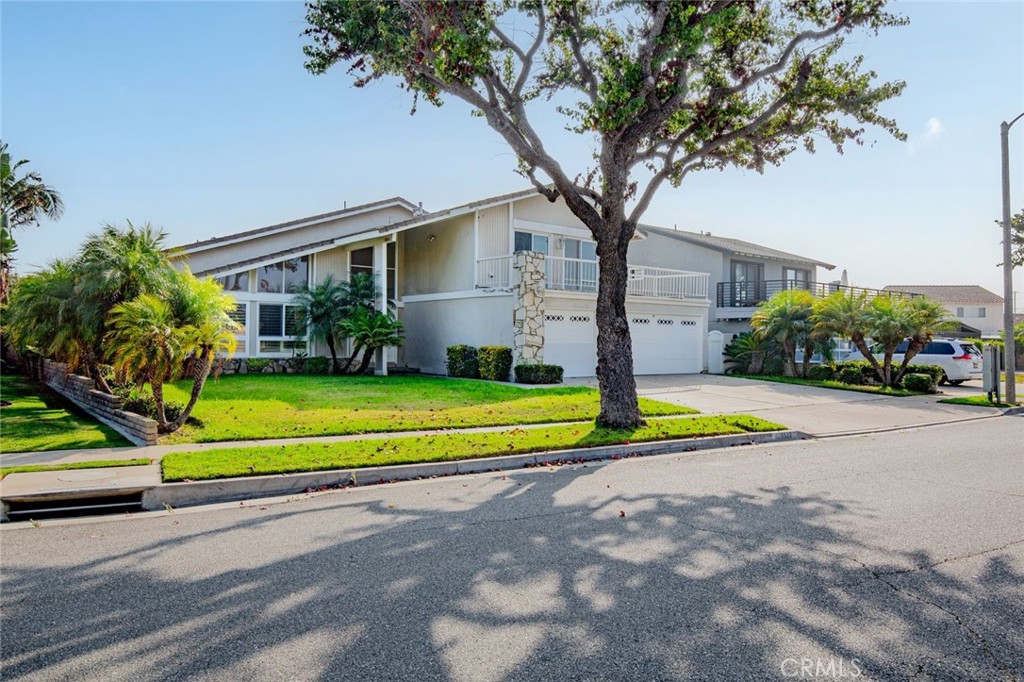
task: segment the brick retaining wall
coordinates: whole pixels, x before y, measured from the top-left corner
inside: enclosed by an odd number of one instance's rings
[[[121,410],[121,399],[102,392],[95,389],[95,382],[87,377],[67,373],[65,364],[43,360],[43,381],[51,388],[70,400],[83,410],[120,433],[135,445],[152,445],[157,443],[157,421],[143,416]]]

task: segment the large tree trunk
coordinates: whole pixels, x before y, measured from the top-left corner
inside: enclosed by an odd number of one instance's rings
[[[883,370],[884,386],[888,387],[892,386],[892,364],[893,350],[886,348],[883,358]]]
[[[814,347],[813,343],[807,343],[804,348],[804,354],[801,369],[801,377],[806,378],[808,377],[811,357],[813,353]]]
[[[623,229],[612,231],[618,240],[606,239],[599,241],[597,248],[599,259],[599,280],[596,313],[598,331],[597,346],[597,374],[600,392],[600,412],[596,422],[598,426],[621,429],[633,429],[645,424],[639,408],[633,369],[632,345],[625,303],[628,278],[627,252],[632,230]]]
[[[208,349],[202,349],[194,358],[192,366],[192,387],[189,402],[176,419],[168,425],[166,432],[170,433],[179,429],[190,416],[201,394],[212,367],[213,359],[212,351]]]
[[[873,367],[879,380],[884,384],[885,378],[883,370],[875,357],[871,352],[865,341],[863,334],[855,331],[851,336],[851,340],[858,350]]]
[[[359,374],[364,374],[368,371],[369,365],[374,353],[375,349],[371,347],[366,346],[362,360],[357,372]]]
[[[797,370],[795,356],[796,345],[794,341],[783,341],[782,345],[785,358],[784,375],[790,377],[797,377]]]
[[[163,383],[162,380],[151,378],[150,382],[157,413],[158,432],[162,433],[166,433],[169,426],[166,420],[164,405],[164,400],[162,387]]]
[[[750,362],[748,366],[748,372],[751,374],[761,374],[763,370],[764,358],[764,354],[758,350],[751,353]]]
[[[896,385],[901,382],[908,368],[911,359],[919,353],[925,344],[911,341],[909,344],[900,367],[893,380],[893,384]]]

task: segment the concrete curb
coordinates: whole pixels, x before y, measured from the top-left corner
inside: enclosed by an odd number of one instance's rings
[[[1013,416],[1024,415],[1024,406],[1015,407],[1007,408],[1002,412],[1002,416]]]
[[[269,497],[295,495],[323,489],[362,486],[398,481],[443,477],[464,474],[511,470],[551,465],[687,452],[736,446],[808,439],[808,435],[799,431],[787,430],[774,432],[752,433],[551,451],[517,455],[428,463],[222,479],[189,482],[165,483],[141,489],[143,510],[155,510]],[[51,499],[64,495],[69,491],[40,491],[36,493],[17,495],[18,501],[34,499]],[[125,493],[125,488],[88,488],[89,497]]]

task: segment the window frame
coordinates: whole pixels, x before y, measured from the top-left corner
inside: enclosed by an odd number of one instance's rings
[[[297,352],[308,352],[310,347],[308,334],[288,334],[288,319],[294,319],[294,315],[288,310],[300,307],[283,301],[256,301],[257,306],[256,327],[256,354],[261,357],[292,357]],[[264,334],[262,327],[262,307],[275,307],[281,309],[280,334]],[[269,344],[276,343],[279,350],[264,350],[264,342]],[[287,348],[285,344],[292,344],[292,348]],[[301,343],[301,347],[297,346]]]

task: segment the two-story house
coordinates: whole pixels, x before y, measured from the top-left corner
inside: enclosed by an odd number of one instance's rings
[[[321,354],[325,351],[300,334],[291,307],[292,292],[298,284],[320,282],[329,274],[341,279],[362,272],[376,274],[382,311],[392,300],[405,327],[405,344],[376,359],[378,373],[394,362],[435,374],[445,374],[446,347],[457,344],[510,346],[518,359],[563,365],[567,377],[594,375],[596,364],[595,306],[599,264],[591,234],[561,201],[550,202],[533,188],[429,213],[403,198],[396,198],[180,246],[178,258],[198,275],[216,276],[238,301],[235,317],[244,327],[238,350],[239,357],[287,357],[299,352]],[[817,289],[817,267],[833,268],[829,264],[742,241],[645,225],[638,229],[629,250],[630,278],[627,299],[636,374],[701,373],[707,366],[706,340],[709,329],[743,330],[755,305],[775,291],[790,287]]]
[[[997,337],[1002,329],[1002,318],[1003,298],[977,285],[889,285],[883,288],[887,292],[900,292],[925,296],[945,307],[951,316],[960,321],[964,328],[965,333],[976,333],[985,337]]]

